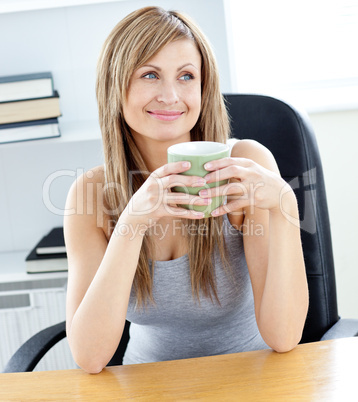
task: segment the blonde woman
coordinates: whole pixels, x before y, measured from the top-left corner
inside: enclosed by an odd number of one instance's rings
[[[187,194],[169,191],[174,185],[197,186],[203,183],[200,177],[179,175],[190,167],[182,162],[167,164],[167,148],[176,143],[200,140],[226,142],[229,137],[229,121],[219,86],[219,79],[215,59],[208,43],[200,29],[187,17],[177,12],[168,12],[158,7],[148,7],[134,12],[118,23],[105,42],[99,59],[96,87],[106,166],[96,167],[79,178],[70,189],[65,208],[74,212],[65,217],[64,227],[69,266],[67,309],[67,335],[74,358],[80,367],[91,373],[101,372],[115,352],[121,338],[126,317],[132,323],[129,343],[124,358],[124,364],[158,361],[270,348],[284,353],[295,347],[300,340],[308,308],[308,293],[299,230],[284,217],[280,208],[279,197],[284,189],[284,211],[298,218],[297,204],[293,191],[283,182],[272,154],[257,142],[241,140],[233,145],[230,157],[214,161],[207,169],[206,183],[229,178],[229,184],[190,197],[189,202],[207,206],[215,195],[227,194],[227,203],[207,218],[181,206],[188,203]],[[245,230],[249,223],[259,230]]]

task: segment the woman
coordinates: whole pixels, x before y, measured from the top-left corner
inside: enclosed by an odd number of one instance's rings
[[[131,321],[131,337],[124,359],[124,364],[175,359],[259,349],[270,347],[279,352],[289,351],[296,346],[301,337],[308,306],[308,292],[299,229],[286,220],[281,211],[280,197],[286,214],[298,217],[297,203],[293,192],[280,176],[275,160],[269,151],[256,142],[244,140],[235,142],[230,157],[214,161],[205,167],[209,173],[205,178],[179,175],[190,167],[181,162],[167,164],[167,148],[175,143],[200,140],[226,142],[229,136],[228,118],[219,87],[219,78],[213,54],[205,37],[190,19],[176,12],[168,12],[156,7],[148,7],[131,13],[115,27],[105,42],[98,63],[97,96],[105,156],[105,166],[96,167],[79,178],[69,191],[66,208],[77,212],[65,217],[64,227],[69,266],[67,309],[67,336],[75,360],[85,371],[99,373],[111,359],[121,338],[126,317]],[[204,218],[198,213],[184,209],[181,205],[191,202],[208,206],[213,196],[227,195],[227,203],[214,211],[211,218]],[[195,186],[229,178],[229,184],[192,196],[169,191],[174,185]]]

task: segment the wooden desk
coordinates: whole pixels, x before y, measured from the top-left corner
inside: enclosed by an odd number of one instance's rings
[[[318,400],[327,401],[357,401],[358,367],[358,338],[348,338],[300,345],[289,353],[279,354],[269,350],[148,364],[111,367],[96,375],[90,375],[80,370],[72,370],[6,374],[0,374],[0,400],[54,400],[58,401],[71,400],[111,400],[136,399],[146,401],[179,400],[195,399],[219,401],[233,400],[288,401],[296,400],[314,401]]]

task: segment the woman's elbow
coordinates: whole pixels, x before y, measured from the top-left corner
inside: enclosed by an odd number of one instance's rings
[[[286,353],[294,349],[297,345],[297,343],[293,345],[287,344],[286,344],[271,346],[271,347],[275,352],[280,353]]]
[[[275,352],[280,353],[284,353],[288,352],[292,350],[298,345],[301,338],[301,335],[299,338],[297,337],[291,339],[287,339],[281,338],[274,341],[269,345]]]
[[[86,351],[86,348],[77,348],[71,343],[69,338],[69,344],[73,360],[76,364],[78,366],[86,372],[90,374],[96,374],[100,373],[103,369],[108,363],[108,361],[103,360],[103,356],[98,356],[100,355],[95,356],[92,352]]]
[[[89,374],[98,374],[105,368],[107,364],[102,361],[95,359],[90,359],[87,357],[81,358],[77,356],[73,356],[75,363],[83,370]]]
[[[81,342],[76,342],[67,330],[67,338],[69,347],[74,361],[77,366],[82,369],[86,372],[90,374],[96,374],[100,373],[107,364],[109,360],[105,360],[99,353],[97,354],[92,351]]]
[[[102,371],[105,366],[104,367],[100,366],[96,366],[90,367],[90,365],[87,369],[87,367],[81,367],[83,370],[89,374],[98,374]]]

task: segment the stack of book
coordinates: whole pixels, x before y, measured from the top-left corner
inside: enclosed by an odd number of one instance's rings
[[[5,143],[57,137],[61,136],[57,118],[61,115],[59,101],[59,96],[58,92],[54,90],[52,73],[48,72],[32,74],[0,77],[0,144]]]
[[[42,238],[26,258],[26,267],[27,273],[38,273],[62,271],[67,271],[68,267],[66,250],[63,232],[63,227],[58,227],[51,230],[50,233]]]

